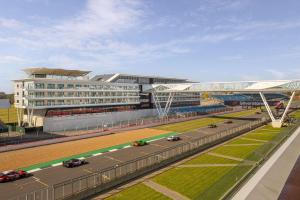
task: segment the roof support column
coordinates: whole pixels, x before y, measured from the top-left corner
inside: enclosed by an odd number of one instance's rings
[[[169,92],[169,95],[167,99],[166,104],[164,108],[161,107],[161,101],[160,101],[158,96],[156,92],[154,91],[151,93],[153,94],[153,98],[159,117],[165,117],[167,116],[170,109],[171,105],[173,101],[174,95],[176,93],[172,92]]]
[[[156,92],[153,90],[152,95],[153,93],[153,98],[155,106],[159,116],[160,118],[162,115],[162,109],[159,101],[159,97],[158,97]]]
[[[169,95],[168,100],[165,106],[164,112],[164,116],[167,116],[170,108],[173,101],[174,96],[174,92],[170,92]]]
[[[272,121],[272,122],[276,120],[274,116],[268,103],[263,93],[261,92],[259,92],[260,95],[266,108],[269,115]]]
[[[295,91],[293,91],[288,103],[282,116],[280,120],[281,124],[283,123],[288,111],[290,107],[292,102],[295,95]]]

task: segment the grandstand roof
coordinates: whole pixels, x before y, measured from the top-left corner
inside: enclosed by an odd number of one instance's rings
[[[131,74],[124,74],[117,73],[113,74],[107,74],[97,75],[91,79],[98,81],[101,80],[101,81],[112,82],[116,79],[120,77],[121,76],[133,77],[138,78],[150,78],[159,79],[174,80],[183,81],[187,82],[189,80],[182,78],[174,78],[170,77],[154,76],[139,75]]]
[[[193,83],[171,84],[154,84],[149,86],[144,90],[153,90],[163,92],[181,92],[179,91],[186,92],[250,92],[267,91],[271,92],[284,91],[300,91],[300,80],[271,80],[269,81],[252,81],[230,82],[213,82]]]
[[[23,71],[30,75],[39,74],[53,75],[62,76],[71,76],[73,77],[84,76],[90,73],[90,71],[72,70],[59,69],[47,68],[26,68],[28,69],[24,69]]]

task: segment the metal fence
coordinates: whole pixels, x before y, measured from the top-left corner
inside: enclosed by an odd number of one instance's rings
[[[104,132],[116,130],[126,128],[133,128],[147,126],[151,126],[162,123],[173,123],[178,121],[182,121],[193,118],[210,114],[215,114],[223,112],[229,112],[235,110],[232,108],[212,108],[208,109],[204,112],[188,112],[184,113],[170,114],[166,117],[162,118],[158,116],[131,120],[126,120],[115,122],[113,122],[99,121],[97,125],[95,126],[88,126],[88,125],[83,128],[79,128],[75,125],[73,129],[74,130],[67,130],[67,129],[55,132],[56,131],[51,131],[51,133],[60,135],[69,136],[74,136],[78,135],[85,134],[88,132]]]
[[[220,132],[213,135],[207,136],[188,142],[179,144],[175,146],[127,162],[101,170],[95,171],[94,173],[73,179],[54,185],[51,187],[25,194],[13,199],[16,200],[50,200],[73,199],[82,199],[94,194],[107,190],[117,185],[138,177],[142,175],[177,161],[201,151],[207,148],[236,136],[254,129],[261,126],[269,121],[269,119],[264,118],[259,120],[251,122],[241,126]]]

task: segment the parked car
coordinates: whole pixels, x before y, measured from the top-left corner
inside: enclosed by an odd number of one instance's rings
[[[171,136],[167,138],[167,141],[178,141],[182,139],[178,136]]]
[[[1,172],[0,175],[0,183],[3,182],[7,182],[16,180],[29,176],[29,175],[26,171],[20,170],[17,171],[13,170],[9,170],[7,171]]]
[[[227,124],[232,124],[234,122],[231,120],[229,120],[224,122]]]
[[[139,146],[143,146],[148,144],[146,141],[142,140],[137,140],[139,141],[134,141],[132,145],[136,147]]]
[[[79,159],[73,158],[75,159],[66,160],[68,161],[63,161],[63,166],[69,168],[71,168],[79,166],[86,164],[88,163],[86,162],[88,161]]]
[[[209,124],[208,127],[211,128],[216,128],[218,126],[215,124]]]

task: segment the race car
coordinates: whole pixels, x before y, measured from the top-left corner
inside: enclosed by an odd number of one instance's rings
[[[134,141],[132,145],[136,147],[141,146],[147,145],[148,143],[146,141],[142,140],[137,140],[139,141]]]
[[[216,128],[218,126],[215,124],[209,124],[208,127],[211,128]]]
[[[7,171],[1,172],[0,175],[0,183],[5,182],[13,181],[21,178],[27,177],[29,175],[26,171],[20,170],[17,171],[13,170],[9,170]]]
[[[68,161],[63,161],[63,166],[69,168],[71,168],[79,166],[86,164],[87,164],[87,161],[79,159],[73,158],[75,159],[66,160]]]
[[[232,120],[228,120],[228,121],[223,122],[227,124],[232,124],[234,122]]]
[[[167,141],[178,141],[182,139],[178,136],[171,136],[167,138]]]

